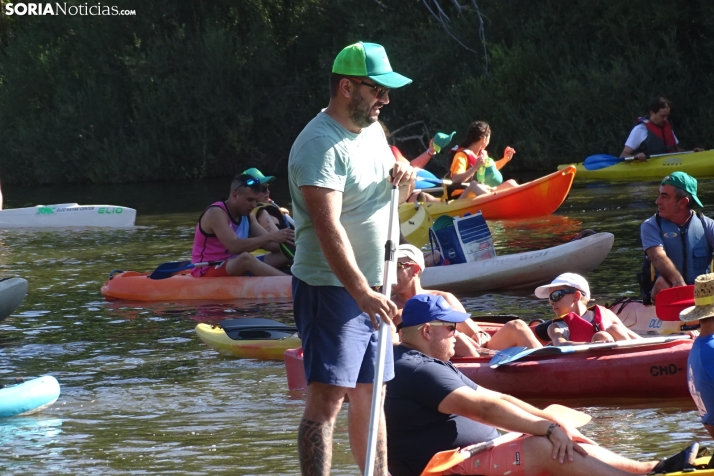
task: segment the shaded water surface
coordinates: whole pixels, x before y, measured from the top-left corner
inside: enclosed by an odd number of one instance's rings
[[[6,208],[68,202],[124,205],[138,209],[137,227],[123,230],[0,230],[0,276],[21,276],[30,282],[29,295],[15,314],[0,323],[0,383],[10,383],[15,376],[55,375],[63,391],[57,404],[34,416],[0,420],[0,473],[5,474],[157,474],[299,474],[295,440],[305,395],[287,392],[283,363],[225,359],[199,342],[192,328],[198,323],[241,317],[269,317],[287,322],[292,318],[290,302],[238,301],[223,303],[133,303],[104,301],[98,290],[112,269],[148,271],[163,262],[188,259],[196,220],[204,207],[227,192],[227,180],[195,183],[150,184],[115,186],[24,188],[4,187]],[[583,228],[614,232],[616,240],[609,258],[587,277],[600,304],[625,295],[636,296],[634,274],[640,263],[639,224],[654,212],[657,184],[577,184],[557,215],[534,220],[490,223],[499,254],[542,248],[567,241]],[[610,448],[634,458],[662,457],[693,439],[708,440],[692,407],[626,407],[588,408],[595,418],[584,432]],[[464,298],[467,309],[475,313],[514,313],[526,318],[551,317],[548,304],[525,292]],[[336,436],[333,474],[358,474],[349,452],[346,413],[340,414]],[[714,204],[711,182],[701,181],[703,203]],[[273,196],[280,204],[288,203],[286,192]]]

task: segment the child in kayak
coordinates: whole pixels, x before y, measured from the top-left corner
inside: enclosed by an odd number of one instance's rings
[[[495,161],[489,157],[486,148],[490,142],[491,129],[485,121],[478,121],[471,124],[467,133],[467,137],[459,146],[452,149],[452,161],[450,171],[451,180],[455,183],[471,182],[465,190],[455,189],[450,191],[450,198],[463,198],[470,199],[480,195],[498,190],[504,190],[518,186],[517,182],[510,180],[504,182],[500,171],[512,158],[515,153],[514,148],[506,147],[501,160]]]
[[[564,273],[555,278],[551,284],[541,286],[535,289],[536,297],[549,300],[557,318],[548,325],[547,333],[554,346],[569,345],[592,342],[610,342],[640,338],[640,336],[629,330],[612,311],[598,305],[588,308],[587,305],[590,300],[590,292],[588,282],[580,275],[573,273]]]

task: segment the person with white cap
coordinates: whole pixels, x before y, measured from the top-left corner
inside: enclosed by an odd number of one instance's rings
[[[538,348],[542,346],[525,322],[519,319],[510,321],[502,326],[493,336],[483,331],[473,320],[469,319],[458,324],[459,333],[456,338],[456,357],[478,356],[487,351],[483,349],[500,350],[515,346],[521,346],[529,348]],[[401,321],[401,310],[409,299],[418,294],[430,294],[440,296],[446,300],[452,307],[460,312],[465,312],[464,307],[452,293],[436,290],[426,290],[421,287],[421,275],[425,268],[423,253],[413,245],[403,244],[397,248],[397,282],[392,289],[393,293],[392,299],[400,310],[399,314],[394,319],[395,326],[393,338],[397,343],[400,336],[396,333]]]
[[[566,345],[588,342],[610,342],[641,338],[636,334],[629,330],[612,311],[598,305],[588,308],[587,304],[590,300],[590,290],[588,282],[580,275],[573,273],[563,273],[557,277],[548,285],[539,286],[535,291],[536,298],[548,299],[556,317],[547,327],[548,336],[555,346]]]
[[[378,121],[382,108],[390,102],[390,89],[405,87],[413,80],[393,71],[384,47],[375,43],[359,42],[343,48],[333,62],[328,106],[309,122],[295,140],[289,156],[288,175],[296,229],[296,249],[292,271],[294,317],[302,339],[307,388],[305,411],[298,432],[298,453],[303,474],[326,475],[330,472],[334,423],[347,395],[350,401],[348,429],[353,456],[363,472],[366,458],[373,387],[377,364],[379,318],[389,325],[398,308],[377,289],[382,284],[385,248],[393,186],[399,186],[400,199],[407,200],[417,175],[411,165],[395,161]],[[374,469],[375,475],[386,476],[386,427],[381,413]],[[385,383],[393,377],[392,354],[388,352],[383,364]]]
[[[686,321],[700,320],[700,332],[693,345],[688,358],[687,374],[690,393],[699,411],[702,423],[712,437],[714,438],[714,274],[705,274],[697,277],[694,284],[694,301],[695,305],[684,310],[680,314],[680,320]]]
[[[420,474],[435,453],[491,440],[499,436],[496,428],[523,433],[507,443],[495,445],[483,452],[476,454],[441,474],[475,474],[519,476],[542,474],[557,476],[622,476],[681,470],[685,461],[696,455],[698,447],[696,443],[683,452],[661,462],[640,462],[628,459],[599,446],[583,435],[563,418],[535,407],[514,397],[484,388],[470,380],[448,361],[453,355],[458,323],[467,321],[471,315],[453,309],[441,296],[422,294],[407,301],[402,314],[403,342],[394,348],[395,378],[388,383],[385,404],[388,432],[388,457],[390,473],[394,476],[415,476]]]

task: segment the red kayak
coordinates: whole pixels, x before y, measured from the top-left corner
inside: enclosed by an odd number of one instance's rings
[[[575,400],[592,405],[626,400],[643,401],[682,399],[690,399],[686,377],[687,360],[693,341],[688,339],[657,343],[645,343],[626,347],[600,348],[596,345],[584,351],[567,354],[550,354],[546,353],[530,355],[508,365],[502,365],[494,369],[488,366],[492,356],[453,359],[452,361],[459,370],[478,384],[490,389],[528,400],[571,401]],[[292,391],[306,388],[301,349],[292,349],[285,352],[285,362],[289,387]]]

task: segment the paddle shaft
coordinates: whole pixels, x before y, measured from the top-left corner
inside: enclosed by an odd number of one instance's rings
[[[383,412],[382,389],[384,378],[384,363],[386,357],[388,338],[391,331],[389,324],[380,317],[378,336],[378,348],[370,414],[370,419],[367,444],[365,471],[365,476],[373,476],[375,463],[380,421]],[[399,195],[399,186],[392,186],[389,219],[388,237],[385,247],[385,260],[382,291],[385,296],[390,297],[393,284],[396,277],[396,248],[399,241],[399,220],[397,215]]]

